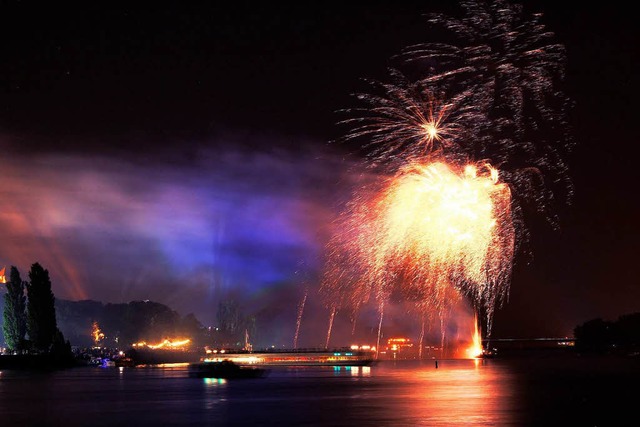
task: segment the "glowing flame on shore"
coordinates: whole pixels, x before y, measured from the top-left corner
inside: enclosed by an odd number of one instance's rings
[[[140,342],[133,344],[133,347],[146,347],[152,349],[162,349],[183,350],[191,343],[191,339],[181,339],[175,340],[169,339],[165,339],[161,342],[156,344],[149,344],[145,342]]]
[[[466,351],[466,355],[470,358],[480,358],[483,354],[483,348],[481,339],[481,335],[477,315],[474,315],[474,332],[472,338],[472,343],[470,347]]]
[[[93,339],[94,343],[95,346],[99,346],[102,341],[104,340],[105,336],[105,335],[102,330],[101,330],[97,321],[92,322],[92,330],[91,335]]]

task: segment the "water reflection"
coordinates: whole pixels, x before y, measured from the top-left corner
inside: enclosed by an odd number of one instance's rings
[[[215,387],[223,385],[227,383],[227,380],[222,378],[203,378],[203,381],[206,387]]]
[[[226,388],[229,382],[225,379],[219,378],[203,378],[202,381],[204,391],[204,395],[202,400],[204,408],[206,412],[220,411],[220,405],[224,405],[227,401],[226,392]]]
[[[371,366],[333,366],[334,376],[342,376],[344,375],[356,377],[367,377],[371,376]]]
[[[514,422],[510,415],[512,403],[510,396],[514,395],[511,389],[512,381],[508,374],[498,369],[486,369],[477,360],[466,363],[442,363],[440,369],[419,370],[416,375],[417,380],[415,397],[408,406],[417,419],[432,421],[436,423],[445,422],[456,425],[471,424],[508,424]]]
[[[260,425],[314,426],[337,425],[407,426],[460,425],[611,425],[611,414],[637,420],[635,412],[637,396],[627,391],[640,382],[640,363],[636,360],[571,359],[566,360],[546,359],[509,360],[440,360],[437,369],[434,362],[386,361],[370,367],[310,367],[273,369],[267,377],[258,379],[229,380],[209,378],[203,379],[189,377],[187,370],[174,367],[158,368],[80,368],[54,372],[2,371],[0,378],[0,425],[62,425],[57,421],[64,420],[64,426],[164,425],[183,426]]]
[[[372,420],[386,418],[395,414],[402,418],[403,422],[415,425],[495,425],[514,424],[518,421],[514,419],[513,380],[512,374],[498,366],[488,366],[484,361],[464,360],[439,361],[437,369],[434,362],[424,363],[414,362],[382,364],[373,368],[375,374],[385,386],[371,389],[364,395],[361,402],[353,402],[355,411],[360,412]],[[362,405],[370,406],[369,414],[364,413]],[[374,401],[378,401],[378,405],[370,405]]]

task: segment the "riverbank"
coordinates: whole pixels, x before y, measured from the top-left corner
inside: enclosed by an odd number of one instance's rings
[[[0,369],[33,370],[53,370],[70,368],[78,365],[72,357],[61,357],[60,355],[44,354],[22,354],[20,355],[0,355]]]

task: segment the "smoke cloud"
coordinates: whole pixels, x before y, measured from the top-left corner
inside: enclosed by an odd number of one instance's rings
[[[274,145],[250,150],[218,142],[216,149],[200,149],[188,160],[179,155],[137,156],[109,156],[102,154],[23,153],[5,149],[0,157],[2,172],[0,223],[3,233],[0,257],[1,265],[16,265],[25,280],[32,263],[38,262],[49,270],[56,298],[75,300],[92,299],[106,302],[125,302],[148,299],[169,305],[183,315],[192,312],[206,325],[214,323],[218,301],[231,297],[244,301],[246,313],[267,310],[263,305],[279,303],[290,326],[289,341],[293,332],[297,301],[304,285],[315,289],[322,269],[323,251],[340,195],[348,189],[350,171],[342,155],[325,145],[302,141],[295,149]]]

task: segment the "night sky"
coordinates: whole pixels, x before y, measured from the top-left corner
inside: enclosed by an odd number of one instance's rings
[[[2,63],[0,70],[0,227],[0,265],[16,265],[25,279],[30,265],[37,261],[50,271],[56,298],[113,302],[149,299],[167,304],[184,315],[192,311],[206,324],[214,322],[217,303],[223,296],[236,295],[248,310],[281,311],[284,323],[293,318],[305,286],[317,286],[332,219],[362,170],[357,148],[333,142],[344,133],[337,111],[354,105],[352,93],[364,90],[363,78],[386,80],[390,58],[408,45],[430,41],[424,13],[456,10],[449,2],[372,2],[365,8],[329,2],[219,5],[215,2],[146,6],[105,2],[76,5],[44,5],[28,2],[4,2],[0,16]],[[597,316],[613,321],[620,315],[640,311],[640,288],[632,259],[638,252],[636,150],[639,84],[637,17],[622,3],[595,8],[586,3],[541,1],[524,3],[528,10],[544,13],[543,22],[567,48],[566,92],[576,104],[568,120],[576,146],[567,160],[576,193],[570,202],[560,201],[558,230],[539,219],[530,223],[532,257],[517,257],[509,301],[497,311],[494,328],[495,337],[571,336],[574,326]],[[281,330],[283,341],[293,332]]]

